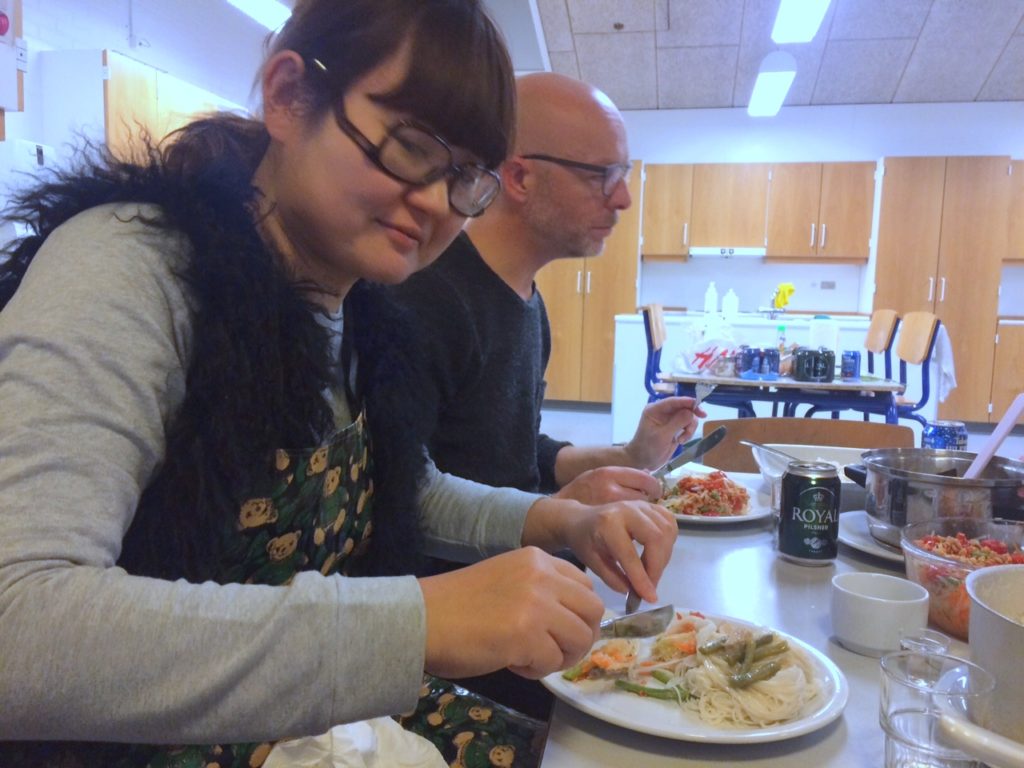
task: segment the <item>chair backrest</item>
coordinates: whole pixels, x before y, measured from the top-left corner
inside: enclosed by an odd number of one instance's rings
[[[663,308],[661,304],[652,304],[641,307],[641,311],[644,318],[645,328],[647,335],[648,347],[657,351],[661,351],[666,338],[666,329]]]
[[[659,383],[658,374],[660,370],[660,359],[666,336],[666,328],[664,318],[663,307],[659,304],[652,304],[641,307],[641,313],[643,318],[647,345],[647,353],[644,386],[651,398],[657,398],[661,396],[655,389],[655,384]]]
[[[896,336],[896,331],[900,321],[896,310],[890,309],[878,309],[872,313],[864,344],[865,349],[868,353],[868,370],[869,374],[874,374],[874,355],[883,355],[885,379],[892,378],[892,367],[891,354],[892,346]]]
[[[869,421],[788,417],[758,417],[720,420],[706,420],[703,424],[703,433],[707,435],[720,426],[727,426],[726,437],[701,460],[706,465],[727,471],[742,472],[758,472],[759,468],[749,447],[738,443],[742,439],[762,443],[771,443],[840,446],[858,448],[913,447],[915,443],[914,431],[908,426]]]
[[[897,406],[898,416],[913,418],[924,425],[926,421],[924,417],[916,413],[926,405],[930,396],[930,364],[941,322],[935,314],[925,311],[909,312],[902,319],[900,334],[896,346],[896,353],[900,363],[900,381],[907,384],[907,365],[920,365],[921,379],[921,395],[916,403],[905,403]]]
[[[939,318],[933,313],[921,311],[907,313],[902,319],[900,335],[897,343],[896,352],[898,358],[906,363],[916,365],[923,364],[929,360],[933,349],[939,323]]]

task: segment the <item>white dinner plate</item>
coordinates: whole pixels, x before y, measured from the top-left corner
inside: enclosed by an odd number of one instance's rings
[[[838,540],[843,543],[862,552],[893,562],[904,563],[904,557],[901,551],[881,544],[871,535],[868,525],[867,512],[863,510],[855,510],[841,513],[839,517],[839,525]]]
[[[770,490],[759,473],[727,472],[727,476],[748,490],[750,498],[749,510],[745,515],[723,516],[704,516],[680,514],[674,515],[679,523],[710,526],[726,525],[763,519],[771,515],[770,500]],[[668,475],[666,479],[670,482],[686,475],[707,474],[713,472],[715,468],[690,464]]]
[[[793,647],[799,647],[810,659],[822,684],[822,695],[810,705],[810,709],[803,716],[784,723],[759,728],[707,724],[701,720],[698,714],[682,708],[674,702],[647,698],[617,689],[612,680],[586,680],[579,682],[566,681],[558,672],[543,678],[541,682],[561,700],[587,714],[609,723],[643,733],[684,741],[732,744],[773,742],[796,737],[820,729],[840,716],[847,702],[849,691],[848,683],[838,667],[826,656],[793,636],[773,630]],[[703,614],[716,621],[727,620],[741,625],[758,626],[741,620]]]

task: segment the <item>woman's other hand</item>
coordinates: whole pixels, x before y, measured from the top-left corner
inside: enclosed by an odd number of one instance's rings
[[[677,522],[671,513],[662,506],[645,501],[623,501],[597,506],[588,506],[569,500],[548,497],[535,502],[528,514],[522,540],[523,545],[536,545],[552,552],[567,547],[612,589],[624,594],[631,585],[643,600],[657,603],[656,585],[671,557],[678,531]],[[642,547],[642,554],[637,554],[636,543]]]
[[[597,627],[604,610],[601,599],[593,592],[591,579],[573,564],[532,547],[524,547],[445,574],[419,579],[427,613],[426,670],[441,677],[456,678],[487,673],[505,667],[528,678],[539,678],[574,664],[590,649],[597,636]]]
[[[616,466],[607,466],[585,471],[553,495],[554,498],[575,500],[584,504],[597,505],[626,500],[646,500],[659,498],[662,491],[661,482],[645,470]]]

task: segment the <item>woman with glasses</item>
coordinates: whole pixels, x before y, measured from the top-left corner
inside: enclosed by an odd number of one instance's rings
[[[436,258],[470,217],[483,212],[499,188],[494,170],[507,153],[514,99],[508,55],[477,0],[299,0],[291,19],[272,40],[260,76],[263,106],[260,120],[221,115],[199,120],[133,161],[95,158],[23,195],[14,214],[35,233],[13,245],[0,275],[0,743],[0,765],[259,766],[278,739],[322,733],[334,725],[415,710],[422,689],[436,695],[424,717],[432,740],[452,761],[481,753],[504,763],[530,764],[529,728],[520,729],[423,673],[455,678],[507,667],[534,678],[570,665],[590,648],[603,607],[583,572],[544,552],[570,547],[616,590],[632,585],[648,601],[671,551],[675,522],[662,508],[638,502],[595,507],[478,485],[440,474],[426,457],[409,396],[420,381],[413,327],[377,285],[398,283]],[[458,573],[413,578],[420,552],[462,559],[490,557]]]

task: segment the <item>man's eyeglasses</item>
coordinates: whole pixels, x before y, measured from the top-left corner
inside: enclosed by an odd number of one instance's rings
[[[449,204],[459,214],[469,217],[480,216],[500,191],[501,182],[497,173],[478,164],[454,164],[450,145],[423,125],[407,120],[400,121],[389,129],[378,145],[374,145],[345,115],[340,102],[333,111],[339,127],[382,172],[399,181],[416,186],[426,186],[443,178],[447,179]],[[326,71],[326,67],[317,59],[312,63],[321,70]]]
[[[521,156],[525,159],[533,159],[552,163],[567,167],[586,171],[603,176],[602,187],[602,192],[605,197],[610,197],[620,182],[627,179],[632,167],[632,163],[621,163],[604,166],[581,162],[543,154],[527,154]]]

